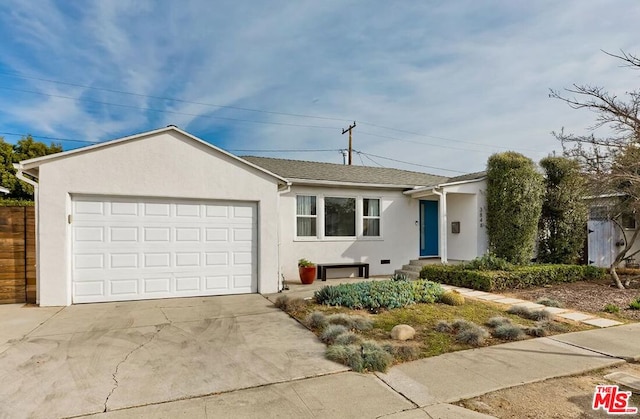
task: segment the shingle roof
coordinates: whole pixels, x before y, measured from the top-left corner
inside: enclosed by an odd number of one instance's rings
[[[447,183],[460,182],[473,180],[480,179],[486,177],[486,171],[482,171],[480,172],[476,172],[458,176],[447,179]]]
[[[273,158],[249,156],[243,156],[242,158],[273,173],[287,179],[297,179],[372,184],[406,186],[423,186],[442,183],[450,179],[446,177],[424,173],[388,168],[361,166],[351,166],[338,164]]]

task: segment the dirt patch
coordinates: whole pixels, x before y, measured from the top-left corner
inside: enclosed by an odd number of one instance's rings
[[[502,418],[606,418],[613,417],[602,410],[596,411],[592,410],[593,393],[596,385],[605,384],[616,384],[605,379],[604,376],[612,372],[626,372],[640,377],[640,364],[625,364],[620,366],[592,372],[577,376],[552,379],[537,383],[502,390],[472,399],[461,401],[459,405],[472,410]],[[635,392],[630,401],[630,406],[640,407],[640,395]]]
[[[551,298],[561,302],[565,308],[597,314],[604,317],[609,317],[602,310],[606,304],[614,304],[620,308],[617,318],[640,321],[640,310],[632,310],[628,308],[630,302],[640,297],[640,281],[633,280],[629,289],[621,290],[612,285],[609,279],[604,280],[580,281],[581,282],[556,284],[548,286],[518,290],[511,290],[503,294],[512,297],[535,301],[543,297]]]

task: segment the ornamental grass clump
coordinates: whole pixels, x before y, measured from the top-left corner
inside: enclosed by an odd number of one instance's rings
[[[420,357],[420,348],[414,345],[406,345],[404,344],[396,345],[388,343],[383,345],[383,349],[390,354],[397,360],[401,362],[406,362],[415,360]]]
[[[331,315],[327,317],[327,322],[330,324],[337,324],[345,326],[347,329],[360,331],[369,330],[374,326],[372,320],[362,316],[353,315],[349,315],[344,313],[337,313]]]
[[[330,346],[326,349],[325,356],[330,360],[340,363],[349,367],[353,370],[359,372],[364,370],[361,349],[360,345],[349,345],[335,344]]]
[[[499,316],[496,316],[492,317],[485,323],[488,327],[495,328],[499,326],[511,324],[511,319],[505,317]]]
[[[363,366],[366,371],[375,371],[386,372],[393,361],[393,357],[377,343],[373,341],[364,341],[361,346],[362,350]]]
[[[439,320],[436,324],[434,328],[437,332],[446,333],[452,333],[453,331],[453,326],[448,322],[444,320]]]
[[[275,300],[274,305],[278,308],[288,313],[292,313],[297,312],[304,310],[307,306],[308,302],[300,298],[290,298],[286,295],[281,295]]]
[[[480,346],[484,344],[486,339],[489,335],[488,331],[480,326],[472,323],[472,326],[463,328],[458,330],[456,334],[456,341],[473,346]]]
[[[339,335],[344,333],[348,331],[347,327],[340,325],[328,325],[322,332],[320,336],[321,341],[327,344],[333,344],[335,340]]]
[[[531,310],[528,308],[524,306],[520,305],[515,305],[508,308],[507,313],[519,316],[525,318],[529,318]]]
[[[492,333],[494,337],[505,340],[512,340],[510,341],[520,340],[525,337],[525,333],[522,328],[518,325],[512,324],[501,324],[494,329]]]
[[[340,334],[334,339],[334,344],[339,345],[348,345],[359,344],[363,341],[361,337],[355,333],[348,331]]]
[[[527,317],[528,319],[536,321],[549,321],[553,320],[554,317],[552,313],[545,309],[541,309],[543,310],[534,310],[529,313],[529,317]]]
[[[535,302],[539,304],[543,305],[547,307],[553,307],[560,308],[563,306],[561,302],[557,300],[550,298],[546,297],[542,297]]]
[[[318,311],[314,311],[308,315],[305,319],[305,323],[310,329],[317,330],[322,329],[327,326],[328,322],[327,318],[324,313]]]

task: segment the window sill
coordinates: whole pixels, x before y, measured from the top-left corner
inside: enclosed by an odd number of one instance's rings
[[[321,238],[315,237],[296,237],[292,240],[295,242],[355,242],[378,241],[384,241],[384,237],[325,237]]]

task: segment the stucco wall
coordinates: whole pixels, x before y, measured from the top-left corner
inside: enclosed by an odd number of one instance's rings
[[[71,195],[76,194],[122,196],[134,196],[252,201],[258,202],[258,291],[262,293],[276,292],[278,288],[277,211],[278,199],[276,179],[212,149],[206,145],[197,143],[177,132],[170,131],[70,156],[63,159],[46,162],[40,166],[39,187],[39,303],[44,306],[71,304],[71,279],[69,258],[71,245],[70,230],[67,218],[71,210]]]
[[[317,263],[331,263],[360,261],[370,263],[370,275],[387,275],[419,256],[419,210],[418,201],[402,194],[402,191],[393,191],[377,189],[350,189],[307,186],[293,186],[288,193],[282,194],[280,211],[281,237],[281,268],[287,280],[298,280],[297,259],[305,258]],[[358,202],[363,198],[379,198],[381,202],[381,238],[296,238],[296,194],[307,195],[341,197],[356,197]],[[354,270],[335,271],[330,269],[327,276],[339,276],[352,275]],[[321,235],[323,231],[322,211],[318,210],[318,231]],[[381,264],[382,259],[389,259],[391,264]],[[361,219],[357,215],[357,223]]]
[[[448,259],[455,260],[471,260],[486,253],[488,249],[488,238],[486,230],[486,180],[444,187],[447,193],[447,221]],[[461,229],[459,234],[452,234],[451,229],[451,221],[461,221]]]

